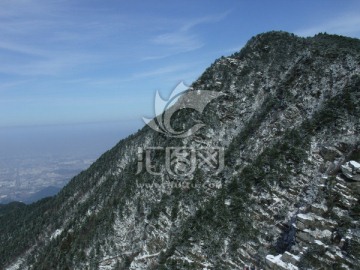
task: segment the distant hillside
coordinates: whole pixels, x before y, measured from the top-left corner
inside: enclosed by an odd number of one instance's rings
[[[24,201],[27,204],[29,204],[37,201],[44,198],[54,196],[61,190],[61,188],[52,186],[49,186],[33,194]]]

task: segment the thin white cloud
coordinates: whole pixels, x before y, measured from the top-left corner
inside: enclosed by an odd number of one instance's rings
[[[16,86],[23,85],[27,85],[25,84],[31,83],[31,80],[23,80],[19,81],[7,82],[0,83],[0,93],[5,90],[10,89]]]
[[[138,73],[135,74],[131,77],[134,79],[150,77],[154,77],[166,74],[177,72],[184,70],[189,68],[189,65],[176,65],[172,66],[162,67],[154,70]]]
[[[360,32],[360,18],[359,14],[347,14],[315,26],[295,31],[296,34],[300,36],[312,36],[320,32],[324,32],[336,34],[355,36],[359,36]]]
[[[51,3],[51,1],[33,0],[2,0],[0,4],[0,18],[4,18],[17,16],[21,17],[25,14],[42,14],[43,12],[47,12],[51,10],[53,10],[53,8],[56,4],[56,2]]]
[[[163,46],[167,48],[167,49],[171,51],[170,55],[175,54],[181,53],[182,52],[186,52],[198,49],[204,46],[204,43],[194,34],[190,34],[186,32],[176,32],[172,33],[168,33],[159,35],[152,40],[152,44]],[[164,54],[167,55],[169,54]],[[158,58],[160,57],[155,57]]]
[[[8,62],[0,64],[0,73],[4,74],[19,75],[24,76],[55,75],[59,75],[76,67],[96,62],[98,57],[91,55],[75,53],[60,52],[50,57],[46,57],[39,59],[34,59],[30,60],[20,63],[14,63]]]
[[[198,18],[185,22],[181,28],[181,31],[188,31],[197,26],[198,25],[212,23],[218,22],[224,19],[228,16],[230,12],[228,11],[220,14],[219,14],[208,16]]]
[[[0,47],[0,73],[10,75],[24,75],[28,76],[49,75],[55,75],[60,76],[72,69],[81,70],[102,63],[107,63],[111,60],[118,59],[129,55],[129,53],[114,52],[117,39],[112,37],[120,37],[119,33],[131,25],[132,18],[126,15],[112,13],[104,17],[97,13],[89,12],[89,16],[77,16],[68,1],[22,0],[1,0],[0,5],[0,30],[1,34]],[[83,13],[88,12],[87,7],[80,7]],[[112,45],[106,42],[112,40]]]
[[[150,43],[155,45],[164,47],[164,51],[162,54],[143,57],[142,60],[153,60],[165,58],[174,55],[185,52],[196,50],[203,47],[205,44],[198,35],[194,33],[193,28],[199,25],[203,24],[207,24],[220,21],[226,17],[230,12],[226,12],[218,15],[207,16],[191,20],[187,20],[181,23],[181,26],[176,30],[171,31],[157,35],[150,40]]]
[[[153,43],[160,45],[180,46],[193,46],[193,44],[197,44],[196,38],[195,35],[188,35],[184,33],[166,33],[168,34],[163,34],[158,36],[153,39]]]
[[[200,63],[192,63],[190,64],[181,64],[169,66],[166,66],[155,69],[142,72],[134,73],[127,77],[119,78],[110,77],[108,78],[83,78],[73,79],[62,81],[62,83],[69,84],[85,84],[89,86],[106,86],[113,85],[120,87],[124,83],[135,81],[140,79],[155,78],[162,78],[161,75],[166,75],[166,81],[169,78],[174,78],[175,81],[179,80],[179,78],[192,78],[194,74],[193,69],[195,67]]]
[[[172,50],[167,50],[169,51],[161,54],[146,56],[140,59],[140,61],[158,60],[173,56],[183,53],[189,52],[200,48],[204,46],[204,43],[199,43],[201,42],[197,43],[199,44],[193,43],[194,46],[178,47],[175,51],[173,47]]]
[[[50,54],[50,52],[46,50],[43,50],[38,48],[34,48],[30,46],[23,45],[7,41],[0,41],[0,50],[10,51],[12,52],[30,55],[39,56],[45,56]]]

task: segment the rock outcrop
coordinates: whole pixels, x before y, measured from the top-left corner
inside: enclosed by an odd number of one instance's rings
[[[357,162],[353,160],[352,160],[341,166],[341,169],[344,175],[349,179],[356,181],[360,181],[360,163]]]

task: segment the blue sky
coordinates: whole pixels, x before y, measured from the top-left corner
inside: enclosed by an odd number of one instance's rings
[[[39,0],[0,0],[0,127],[19,126],[51,125],[98,122],[119,122],[125,126],[136,122],[140,126],[141,116],[152,117],[154,94],[157,89],[166,98],[179,82],[191,83],[218,57],[238,51],[252,35],[271,30],[283,30],[304,36],[310,36],[320,32],[336,33],[360,38],[360,1],[304,1],[151,1]]]

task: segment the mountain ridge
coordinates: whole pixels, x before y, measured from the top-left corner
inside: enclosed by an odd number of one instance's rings
[[[348,215],[359,210],[356,206],[359,198],[358,184],[346,181],[337,166],[359,152],[359,135],[360,40],[321,33],[312,38],[301,38],[285,32],[270,32],[254,36],[239,53],[217,59],[193,84],[191,88],[222,92],[226,94],[209,103],[202,115],[190,110],[179,110],[172,124],[176,128],[192,124],[198,118],[207,125],[200,132],[180,140],[153,131],[147,126],[120,142],[104,154],[87,170],[79,174],[56,196],[16,210],[0,218],[0,265],[9,269],[235,269],[247,266],[275,269],[306,269],[319,265],[352,267],[358,263],[359,241],[358,218]],[[166,174],[160,177],[143,172],[136,174],[138,163],[138,147],[186,147],[223,147],[225,152],[225,169],[215,176],[205,169],[197,169],[191,179],[181,179],[192,184],[184,188],[180,185],[164,191],[162,185],[176,181]],[[165,154],[161,153],[156,156],[156,165],[161,167],[165,160]],[[340,240],[345,238],[343,247],[331,237],[338,229]],[[346,224],[340,222],[343,216],[349,216]],[[323,151],[333,153],[330,159]],[[320,210],[314,210],[312,205],[318,205]],[[332,201],[335,193],[339,201]]]

